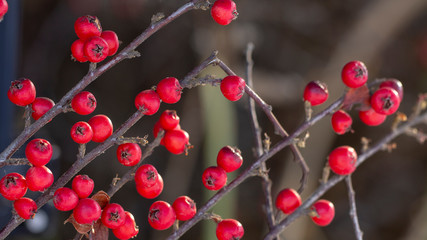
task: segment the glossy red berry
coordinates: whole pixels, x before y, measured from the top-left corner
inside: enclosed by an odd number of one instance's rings
[[[231,101],[236,101],[240,99],[243,95],[245,91],[245,87],[246,85],[245,80],[241,78],[238,76],[228,76],[224,78],[223,78],[220,85],[220,89],[225,98],[226,98]]]
[[[113,125],[110,119],[105,115],[99,114],[101,115],[96,115],[91,118],[88,122],[91,127],[93,131],[93,134],[92,141],[99,143],[103,142],[112,135],[113,131]]]
[[[222,188],[226,184],[227,180],[227,175],[225,171],[225,170],[220,167],[215,166],[211,166],[211,167],[206,168],[202,175],[202,181],[205,187],[209,190],[218,190]]]
[[[162,179],[161,175],[158,175],[156,178],[156,182],[152,185],[148,187],[146,185],[142,184],[136,184],[136,189],[139,194],[143,197],[148,199],[152,199],[157,197],[162,193],[164,185],[163,179]]]
[[[332,221],[334,217],[335,213],[335,211],[333,203],[327,200],[325,200],[321,199],[314,203],[310,209],[312,210],[311,217],[314,223],[320,226],[325,226],[329,225]]]
[[[85,41],[81,40],[82,39],[78,39],[74,41],[71,46],[72,59],[84,63],[82,62],[87,62],[88,60],[84,53],[84,49]]]
[[[97,17],[93,16],[86,15],[86,16],[79,17],[75,22],[74,25],[75,32],[78,37],[82,40],[84,41],[91,37],[96,36],[100,36],[102,31],[102,28],[99,20]]]
[[[38,120],[41,117],[52,108],[55,104],[51,99],[44,97],[36,97],[32,104],[32,116],[34,120]]]
[[[6,0],[0,0],[0,22],[1,22],[5,14],[7,13],[8,9],[8,4]]]
[[[52,146],[51,146],[50,142],[44,139],[37,138],[32,140],[26,145],[25,152],[26,157],[30,163],[34,166],[42,166],[47,164],[50,160],[52,156],[53,152]]]
[[[244,233],[244,229],[241,223],[238,221],[234,219],[224,219],[217,224],[216,233],[216,235],[218,240],[239,240],[243,238]]]
[[[83,121],[79,121],[72,126],[70,133],[71,137],[73,140],[75,142],[79,144],[85,144],[91,141],[93,136],[93,131],[91,127],[88,123]]]
[[[182,88],[177,78],[172,77],[168,77],[163,79],[157,84],[156,91],[163,102],[171,104],[173,104],[179,101],[181,97],[181,94]]]
[[[53,197],[53,203],[56,209],[60,210],[61,211],[69,211],[74,209],[77,205],[79,201],[79,198],[76,192],[71,189],[66,187],[63,187],[56,190]]]
[[[290,188],[286,188],[279,192],[279,193],[276,198],[275,204],[277,208],[281,210],[284,214],[290,214],[302,204],[302,201],[300,195],[295,190]]]
[[[91,113],[96,109],[97,103],[95,96],[91,93],[87,91],[82,91],[74,96],[71,102],[71,106],[75,112],[81,115],[87,115]]]
[[[177,130],[173,130],[167,131],[166,132],[163,138],[164,145],[168,151],[174,154],[180,154],[184,153],[187,149],[189,145],[189,136],[187,132],[181,129]]]
[[[158,110],[160,106],[160,98],[156,91],[149,89],[151,90],[145,90],[139,93],[135,98],[135,107],[146,115],[151,115],[155,114]]]
[[[377,126],[381,124],[385,121],[387,116],[386,115],[377,113],[374,109],[370,108],[367,110],[363,111],[359,111],[359,117],[362,122],[369,126]]]
[[[328,98],[329,94],[326,84],[322,82],[318,81],[310,81],[306,86],[303,95],[304,101],[309,101],[312,106],[316,106],[321,104],[325,102]]]
[[[31,219],[33,218],[37,211],[37,205],[34,200],[24,197],[16,200],[15,200],[13,204],[14,208],[18,215],[24,219]]]
[[[372,95],[370,100],[371,106],[377,113],[386,115],[390,115],[396,112],[399,107],[400,103],[400,99],[397,91],[391,88],[387,87],[383,87],[374,92],[374,94]]]
[[[217,165],[222,168],[227,172],[231,172],[236,170],[242,165],[243,161],[243,159],[241,155],[241,151],[238,148],[229,146],[224,146],[226,147],[221,148],[217,156]]]
[[[110,56],[114,55],[117,51],[119,46],[119,42],[117,34],[113,31],[109,30],[105,31],[104,30],[101,34],[101,38],[102,38],[107,42],[109,47],[109,51],[108,56]]]
[[[402,82],[396,79],[387,79],[380,84],[379,88],[388,87],[392,88],[392,89],[396,90],[399,96],[400,102],[403,98],[403,94],[404,94],[403,87]]]
[[[366,83],[368,78],[368,71],[366,67],[363,62],[357,61],[351,61],[344,66],[342,70],[341,76],[344,83],[346,85],[351,88],[356,88],[360,87]]]
[[[118,160],[122,165],[127,166],[133,166],[137,164],[138,164],[141,159],[142,152],[141,149],[137,143],[125,143],[120,145],[117,149],[116,154]]]
[[[353,147],[347,146],[341,146],[336,148],[330,153],[328,157],[329,165],[332,171],[337,174],[342,175],[347,175],[353,172],[356,168],[357,158],[357,154]]]
[[[75,176],[72,182],[72,188],[82,200],[82,198],[87,198],[92,192],[94,188],[94,181],[87,175],[79,175]]]
[[[102,61],[108,56],[109,52],[109,47],[107,41],[100,37],[95,36],[86,40],[85,44],[83,48],[84,54],[90,62],[95,63],[101,62]]]
[[[116,203],[111,203],[104,207],[102,211],[101,218],[102,223],[107,227],[111,229],[115,229],[121,226],[125,222],[126,216],[125,212],[121,205]]]
[[[50,169],[45,166],[33,166],[27,170],[26,176],[25,176],[28,188],[32,191],[39,191],[43,192],[44,191],[51,186],[54,180],[54,177]]]
[[[149,164],[144,164],[139,167],[135,173],[134,177],[136,184],[142,186],[146,187],[150,187],[154,185],[158,180],[159,176],[160,176],[157,170],[153,165]]]
[[[181,221],[186,221],[192,218],[193,218],[197,211],[196,205],[194,201],[190,197],[186,196],[180,196],[173,202],[172,207],[174,210],[176,214],[177,219]]]
[[[180,121],[180,119],[175,110],[165,110],[161,115],[159,119],[160,124],[162,129],[167,130],[171,130],[175,129],[178,125]]]
[[[0,192],[3,197],[9,200],[16,200],[22,197],[26,194],[27,191],[27,187],[26,180],[21,174],[14,172],[13,172],[4,176],[0,181]]]
[[[236,9],[236,5],[234,1],[230,0],[216,0],[213,5],[211,9],[211,14],[213,18],[218,24],[223,25],[227,25],[237,18],[238,14],[237,10]]]
[[[94,200],[90,198],[83,198],[85,199],[80,199],[78,204],[77,205],[73,210],[73,216],[77,223],[82,224],[91,224],[95,221],[99,219],[101,216],[102,211],[100,205]]]
[[[153,203],[149,209],[148,217],[148,221],[151,226],[152,227],[157,230],[163,230],[167,229],[172,226],[176,219],[176,215],[173,209],[170,204],[164,201],[157,201]]]
[[[24,78],[12,81],[9,89],[7,93],[7,95],[10,101],[15,104],[19,106],[25,106],[32,103],[35,100],[36,96],[36,90],[34,85],[31,80]]]
[[[125,240],[130,239],[134,237],[138,234],[139,230],[138,226],[136,225],[134,217],[130,212],[126,211],[125,212],[125,220],[123,224],[119,227],[112,230],[113,234],[119,239],[121,240]]]
[[[340,135],[345,133],[351,130],[352,120],[352,118],[346,111],[342,110],[338,110],[332,115],[331,122],[333,129],[336,133]]]

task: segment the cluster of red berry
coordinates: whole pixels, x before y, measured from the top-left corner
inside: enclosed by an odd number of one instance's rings
[[[161,115],[159,119],[155,124],[153,128],[153,136],[157,137],[160,130],[166,131],[161,140],[160,144],[164,146],[170,152],[174,154],[181,154],[187,151],[192,146],[189,142],[189,135],[186,131],[182,129],[179,123],[180,119],[175,110],[165,110]]]
[[[72,58],[80,62],[84,62],[88,61],[93,63],[97,63],[102,61],[108,56],[112,56],[117,52],[119,45],[119,41],[116,33],[110,30],[102,31],[102,27],[98,18],[94,16],[87,15],[78,18],[75,22],[74,26],[75,32],[79,39],[74,41],[71,46]]]
[[[180,196],[174,201],[172,205],[164,201],[159,200],[155,202],[150,206],[148,216],[148,221],[151,227],[157,230],[165,230],[169,228],[173,225],[176,220],[186,221],[194,217],[197,211],[196,204],[192,199],[187,196]]]

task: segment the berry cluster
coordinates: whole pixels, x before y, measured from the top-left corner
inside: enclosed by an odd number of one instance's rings
[[[157,201],[152,204],[149,209],[148,217],[148,221],[151,227],[157,230],[164,230],[170,228],[174,224],[175,220],[186,221],[194,217],[197,211],[196,204],[192,199],[187,196],[180,196],[174,201],[172,205],[164,201]]]
[[[160,143],[170,152],[174,154],[178,154],[187,153],[187,150],[192,147],[189,141],[189,135],[186,131],[182,129],[179,123],[180,119],[175,110],[165,110],[160,116],[159,120],[155,124],[153,128],[153,136],[156,137],[158,136],[160,130],[166,131],[163,136]]]
[[[88,62],[97,63],[102,61],[108,56],[112,56],[117,52],[119,45],[119,41],[116,33],[110,30],[102,31],[101,23],[98,18],[94,16],[87,15],[78,18],[75,22],[74,27],[76,35],[79,39],[75,40],[72,44],[71,49],[73,59],[80,62]]]

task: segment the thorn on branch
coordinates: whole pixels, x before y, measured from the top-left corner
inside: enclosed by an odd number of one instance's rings
[[[296,144],[299,146],[297,147],[304,148],[306,147],[306,142],[307,140],[310,136],[309,132],[306,132],[304,136],[301,138],[295,138]]]

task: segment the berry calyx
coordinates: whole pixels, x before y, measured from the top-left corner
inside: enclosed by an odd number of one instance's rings
[[[84,53],[84,49],[85,41],[81,40],[82,39],[77,39],[72,43],[71,48],[72,59],[76,61],[78,61],[82,63],[85,62],[89,61],[88,60]]]
[[[26,145],[25,152],[26,157],[30,163],[34,166],[42,166],[47,164],[50,160],[52,156],[53,152],[52,146],[51,146],[50,142],[44,139],[37,138],[32,140]]]
[[[130,212],[126,211],[125,212],[125,220],[123,224],[117,228],[113,229],[112,231],[115,236],[119,239],[122,240],[126,240],[134,237],[138,234],[139,230],[138,226],[136,225],[134,217]]]
[[[27,170],[26,176],[25,176],[28,188],[32,191],[39,191],[43,192],[44,191],[51,186],[54,180],[54,177],[50,169],[45,166],[33,166]]]
[[[93,36],[86,40],[85,44],[83,48],[84,54],[90,62],[95,63],[101,62],[102,61],[108,56],[109,52],[109,47],[107,41],[106,41],[102,38],[97,36]]]
[[[75,33],[80,39],[84,41],[91,37],[96,36],[100,36],[102,31],[102,28],[100,22],[98,18],[94,16],[86,15],[87,16],[82,16],[77,19],[74,24]]]
[[[93,224],[91,223],[97,220],[101,217],[101,213],[102,211],[100,206],[95,200],[88,198],[83,198],[85,199],[80,199],[78,204],[77,205],[73,210],[73,216],[77,223],[82,224]]]
[[[314,203],[310,209],[313,211],[310,214],[312,221],[316,224],[320,226],[325,226],[329,225],[332,221],[334,217],[335,213],[335,211],[333,203],[327,200],[321,199]]]
[[[37,205],[34,200],[24,197],[16,200],[15,200],[13,204],[14,208],[18,215],[24,219],[32,219],[37,212]]]
[[[386,115],[390,115],[397,111],[399,107],[400,103],[400,98],[397,91],[389,87],[384,87],[379,89],[372,95],[370,100],[371,106],[377,113]]]
[[[180,196],[173,202],[172,207],[174,210],[176,214],[177,219],[181,221],[186,221],[192,218],[193,218],[197,211],[196,205],[194,201],[190,197],[186,196]]]
[[[107,227],[111,229],[115,229],[121,226],[125,222],[126,216],[125,212],[121,205],[120,205],[116,203],[111,203],[106,206],[102,211],[101,218],[102,223]]]
[[[125,143],[120,145],[117,149],[116,154],[118,160],[122,165],[127,166],[133,166],[139,163],[142,154],[141,149],[137,143]]]
[[[139,93],[135,98],[135,107],[145,115],[151,115],[155,114],[158,110],[160,106],[160,98],[156,91],[149,89],[150,90],[145,90]]]
[[[31,108],[32,106],[32,116],[34,120],[38,120],[41,117],[52,108],[55,104],[51,99],[44,97],[37,97],[33,102]]]
[[[385,121],[387,116],[386,115],[377,113],[374,109],[370,108],[367,110],[363,111],[359,111],[359,117],[362,122],[369,126],[377,126],[381,124]]]
[[[113,125],[111,121],[106,115],[100,114],[92,117],[88,122],[91,127],[93,131],[93,134],[92,141],[99,143],[103,142],[112,135],[113,131]]]
[[[0,192],[3,197],[9,200],[16,200],[22,197],[26,194],[27,190],[27,185],[26,180],[21,174],[14,172],[13,172],[4,176],[0,181]]]
[[[379,86],[379,88],[388,87],[392,88],[392,89],[396,90],[399,96],[400,101],[402,101],[403,97],[403,86],[401,82],[401,81],[391,78],[393,79],[388,79],[382,82]]]
[[[71,102],[71,106],[75,112],[81,115],[87,115],[91,113],[96,109],[97,103],[95,96],[90,92],[86,91],[82,91],[74,96]]]
[[[0,0],[0,22],[1,22],[5,14],[7,13],[8,9],[8,4],[6,0]]]
[[[164,145],[168,151],[174,154],[181,154],[185,152],[188,148],[190,144],[189,143],[189,134],[185,131],[181,129],[177,129],[179,130],[174,130],[166,131],[166,132],[163,138]]]
[[[166,103],[173,104],[179,101],[181,97],[181,94],[182,88],[177,78],[172,77],[168,77],[163,79],[157,84],[156,91],[159,96],[162,100],[162,101]]]
[[[165,110],[161,115],[159,119],[160,124],[162,129],[167,130],[171,130],[175,129],[178,125],[180,121],[180,119],[175,110]]]
[[[117,51],[119,46],[119,42],[117,34],[113,31],[109,30],[105,31],[104,30],[101,34],[101,38],[102,38],[108,43],[109,49],[108,56],[110,56],[114,55]]]
[[[204,185],[208,190],[212,190],[215,191],[220,189],[226,184],[227,180],[227,175],[225,171],[225,170],[220,167],[215,166],[211,166],[211,167],[206,168],[202,175],[202,181]]]
[[[218,240],[241,240],[244,234],[244,229],[241,223],[238,221],[234,219],[224,219],[217,224],[216,233],[216,235]]]
[[[75,142],[79,144],[85,144],[91,141],[93,136],[93,131],[89,123],[83,121],[79,121],[72,126],[70,133],[71,137],[73,140]]]
[[[176,215],[174,210],[173,209],[170,204],[164,201],[156,201],[150,206],[148,216],[148,221],[151,226],[152,227],[157,230],[163,230],[167,229],[172,226],[176,219]]]
[[[295,190],[290,188],[286,188],[279,192],[279,193],[276,198],[275,204],[277,208],[281,210],[284,214],[290,214],[302,204],[301,198],[299,194]]]
[[[310,102],[311,106],[315,106],[319,105],[323,103],[328,99],[329,93],[326,84],[322,82],[318,81],[310,81],[306,86],[303,95],[304,101],[306,101]]]
[[[245,87],[246,85],[245,80],[238,76],[228,76],[224,78],[223,78],[220,85],[220,89],[222,93],[228,100],[232,101],[236,101],[240,99],[243,95],[245,91]]]
[[[342,175],[347,175],[353,172],[356,168],[357,158],[357,154],[353,147],[347,146],[341,146],[336,148],[330,153],[328,157],[329,165],[332,171],[337,174]]]
[[[211,9],[211,14],[213,18],[218,24],[223,25],[227,25],[237,18],[238,14],[238,13],[236,9],[236,5],[234,1],[230,0],[216,0]]]
[[[71,189],[66,187],[62,187],[62,188],[57,189],[54,194],[53,201],[55,208],[61,211],[69,211],[74,209],[77,205],[79,201],[79,198],[76,192]]]
[[[368,71],[366,67],[363,62],[357,61],[352,61],[350,62],[349,62],[343,67],[341,75],[343,83],[349,87],[352,88],[356,88],[360,87],[366,83],[368,78]]]
[[[19,106],[25,106],[32,103],[35,100],[36,96],[36,90],[34,85],[31,80],[24,78],[12,81],[9,89],[7,93],[7,95],[10,101],[15,104]]]
[[[331,122],[333,129],[337,134],[341,135],[351,130],[352,120],[351,116],[345,111],[343,110],[338,110],[332,115]]]
[[[241,151],[238,148],[229,146],[224,146],[226,147],[221,148],[217,156],[217,165],[222,168],[227,172],[231,172],[236,170],[242,165],[243,161],[243,159],[241,155]]]
[[[139,194],[143,197],[148,199],[152,199],[157,197],[162,193],[164,185],[163,179],[162,179],[161,175],[158,175],[156,178],[156,182],[152,185],[148,187],[146,185],[142,184],[136,184],[136,189]]]
[[[87,198],[92,192],[94,188],[94,181],[87,175],[79,175],[75,176],[72,182],[72,188],[82,200],[82,198]]]

